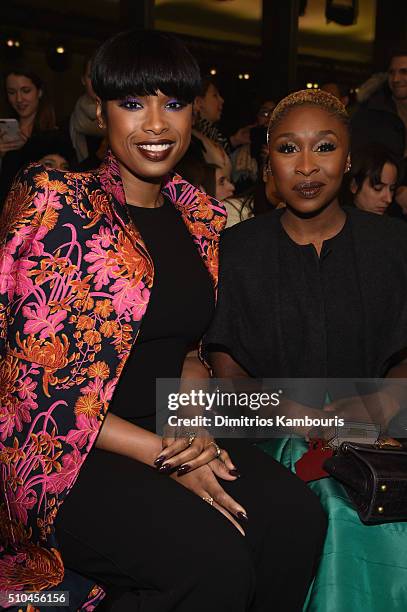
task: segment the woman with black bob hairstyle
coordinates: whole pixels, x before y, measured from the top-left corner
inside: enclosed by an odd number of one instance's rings
[[[315,495],[285,469],[254,446],[216,440],[200,429],[165,438],[155,434],[155,378],[180,378],[186,388],[189,378],[208,378],[207,369],[199,362],[195,350],[211,319],[214,308],[219,234],[226,222],[223,206],[171,172],[187,149],[191,138],[192,103],[200,81],[198,66],[183,44],[168,34],[132,31],[121,33],[101,45],[92,64],[92,83],[98,98],[98,119],[106,131],[111,151],[97,172],[72,173],[31,166],[23,171],[9,194],[1,224],[0,262],[1,384],[0,458],[6,499],[0,509],[0,590],[70,590],[69,610],[92,610],[107,592],[99,610],[157,612],[300,611],[318,560],[325,531],[325,518]]]

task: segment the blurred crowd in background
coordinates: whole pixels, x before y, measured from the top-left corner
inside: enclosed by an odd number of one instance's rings
[[[359,87],[354,96],[339,82],[323,83],[320,88],[339,98],[351,115],[352,137],[352,165],[342,189],[342,204],[353,205],[377,214],[387,214],[407,219],[407,187],[404,170],[407,153],[407,45],[392,52],[387,72],[375,74]],[[277,100],[266,99],[253,102],[253,115],[250,123],[241,125],[233,134],[223,133],[221,128],[224,103],[221,85],[213,78],[203,78],[200,92],[193,105],[193,130],[190,148],[175,170],[184,178],[210,195],[224,202],[228,211],[228,226],[285,205],[275,188],[271,174],[268,170],[267,126]],[[108,143],[103,129],[99,127],[96,116],[96,99],[90,79],[91,58],[84,63],[81,79],[83,91],[72,110],[71,115],[57,124],[55,110],[47,92],[47,84],[28,67],[11,69],[4,75],[3,88],[9,111],[0,121],[0,194],[2,206],[18,171],[27,164],[37,162],[47,167],[81,172],[97,168],[106,154]]]

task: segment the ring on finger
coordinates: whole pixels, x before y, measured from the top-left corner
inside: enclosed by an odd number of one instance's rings
[[[188,437],[188,446],[191,446],[195,439],[197,434],[194,432],[189,432],[187,433]]]
[[[214,498],[212,497],[202,497],[202,498],[205,502],[209,503],[209,505],[213,506],[214,500]]]
[[[219,458],[220,455],[222,451],[221,449],[216,442],[212,441],[211,441],[209,445],[213,445],[215,447],[216,453],[215,458]]]

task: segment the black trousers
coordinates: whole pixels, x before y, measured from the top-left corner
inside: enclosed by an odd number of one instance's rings
[[[221,441],[243,476],[234,482],[220,481],[225,490],[246,508],[250,521],[244,523],[245,537],[217,510],[172,479],[143,464],[119,455],[93,449],[84,465],[73,489],[61,508],[56,520],[57,535],[65,565],[105,586],[108,595],[97,610],[105,612],[299,612],[318,563],[326,530],[326,518],[317,498],[302,481],[259,449],[242,440]]]

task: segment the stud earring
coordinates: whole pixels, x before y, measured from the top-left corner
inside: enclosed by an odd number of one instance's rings
[[[345,169],[345,173],[348,173],[351,169],[352,165],[351,167],[351,162],[349,161],[347,161]]]

